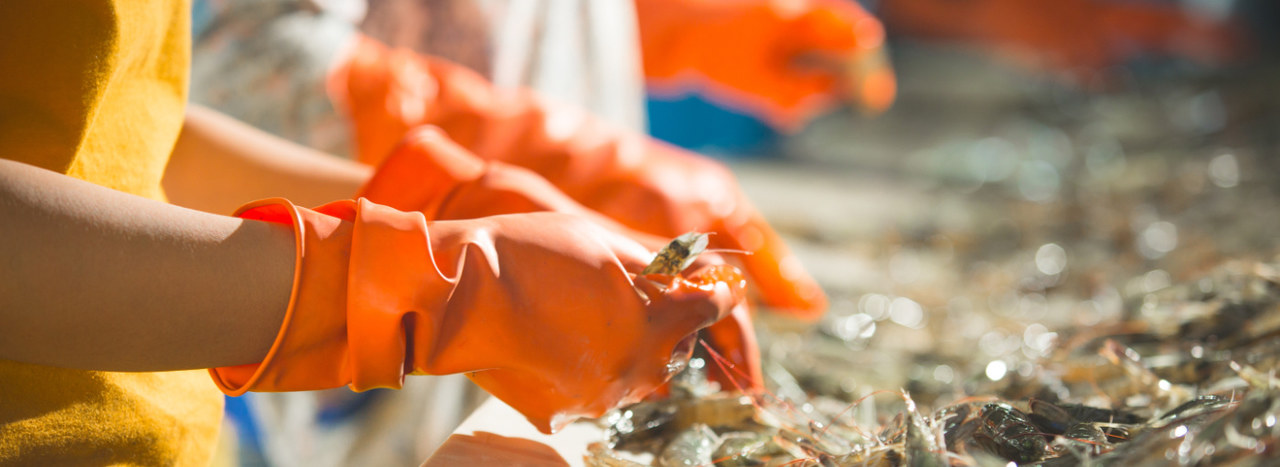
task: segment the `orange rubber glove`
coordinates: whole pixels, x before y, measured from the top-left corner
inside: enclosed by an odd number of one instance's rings
[[[633,230],[576,202],[539,175],[526,169],[497,161],[485,161],[456,143],[437,127],[427,125],[409,130],[401,142],[381,164],[357,196],[398,210],[422,212],[428,220],[447,220],[470,219],[505,214],[551,211],[577,215],[637,241],[652,251],[667,245],[668,239]]]
[[[1241,42],[1233,27],[1194,16],[1175,4],[1106,0],[1064,0],[1049,2],[1018,0],[886,0],[880,4],[884,20],[895,31],[919,37],[965,41],[981,45],[1018,63],[1035,68],[1063,71],[1074,77],[1088,79],[1095,73],[1145,53],[1178,55],[1208,64],[1216,64],[1234,58]]]
[[[635,279],[626,270],[643,268],[647,252],[641,246],[578,217],[556,213],[523,214],[462,221],[427,222],[420,212],[406,213],[365,200],[339,201],[310,211],[280,199],[255,202],[237,212],[240,217],[293,225],[297,243],[297,271],[289,308],[275,343],[262,363],[210,370],[223,392],[314,390],[348,385],[353,389],[400,388],[406,374],[444,374],[464,372],[478,385],[525,415],[541,432],[553,432],[579,416],[597,416],[618,405],[638,400],[665,382],[671,359],[688,357],[694,332],[720,319],[741,303],[742,278],[726,266],[705,269],[688,279],[654,274]]]
[[[551,211],[577,215],[637,241],[653,252],[665,246],[670,240],[632,230],[574,201],[535,173],[497,161],[483,161],[455,143],[436,127],[424,126],[412,130],[379,168],[360,194],[371,201],[401,210],[422,212],[428,220],[470,219],[505,214]],[[709,368],[709,375],[725,387],[739,386],[752,389],[763,389],[763,382],[759,352],[749,312],[743,307],[709,327],[704,338],[735,367],[736,371],[726,374],[717,367]],[[721,262],[713,253],[700,256],[700,266]]]
[[[851,0],[635,0],[644,66],[648,87],[657,94],[678,94],[691,90],[702,90],[718,103],[754,114],[782,130],[794,130],[842,100],[858,103],[864,110],[875,114],[890,107],[896,92],[893,72],[884,52],[884,31],[881,23]]]
[[[737,257],[764,304],[803,319],[816,320],[826,308],[826,297],[774,231],[740,191],[729,169],[707,158],[609,126],[579,110],[552,105],[526,90],[499,91],[477,74],[445,61],[419,56],[407,50],[392,50],[365,38],[357,44],[349,62],[335,72],[330,82],[334,100],[346,109],[353,121],[360,160],[377,166],[409,129],[422,125],[437,125],[464,148],[485,160],[506,162],[536,172],[574,200],[633,229],[669,239],[691,231],[712,232],[710,248],[752,252]]]

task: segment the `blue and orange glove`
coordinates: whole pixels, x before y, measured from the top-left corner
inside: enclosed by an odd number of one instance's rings
[[[877,113],[891,106],[896,94],[894,75],[884,50],[884,31],[879,21],[851,0],[635,0],[646,79],[650,91],[660,95],[702,91],[718,104],[746,111],[782,130],[795,130],[814,117],[844,102],[853,102],[869,113]]]

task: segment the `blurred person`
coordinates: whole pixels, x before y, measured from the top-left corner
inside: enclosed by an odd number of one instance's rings
[[[1053,2],[1029,2],[1017,0],[978,0],[961,2],[945,0],[881,0],[877,11],[893,33],[910,37],[978,46],[997,57],[1032,69],[1050,72],[1081,85],[1093,86],[1108,82],[1108,71],[1139,58],[1153,56],[1175,57],[1210,66],[1222,65],[1240,57],[1246,44],[1244,35],[1238,24],[1228,18],[1199,13],[1194,9],[1175,1],[1075,0]]]
[[[790,134],[809,120],[846,102],[874,114],[891,104],[895,92],[892,70],[886,59],[881,25],[851,0],[754,1],[695,0],[623,2],[471,0],[323,0],[268,1],[263,4],[233,0],[197,2],[197,50],[200,64],[252,66],[244,57],[271,62],[294,73],[307,64],[332,63],[339,34],[335,29],[341,22],[382,43],[444,58],[472,69],[501,87],[529,86],[559,101],[588,109],[605,120],[643,132],[646,125],[646,86],[652,98],[648,108],[667,109],[653,104],[662,100],[698,98]],[[683,107],[664,112],[662,121],[651,120],[659,131],[683,125],[700,128],[699,122],[675,112]],[[263,102],[210,91],[199,98],[240,102]],[[314,34],[288,38],[290,27],[315,24]],[[278,43],[310,39],[306,46],[280,47]],[[244,83],[213,83],[227,89],[245,89]],[[274,51],[260,44],[273,39]],[[279,116],[263,115],[277,124]],[[213,71],[197,75],[217,76]]]
[[[0,288],[0,464],[207,464],[217,435],[220,399],[215,392],[294,391],[349,386],[357,390],[401,386],[407,374],[467,373],[479,385],[516,408],[544,432],[645,395],[663,382],[670,359],[691,351],[690,334],[725,317],[741,318],[741,280],[731,268],[706,265],[688,277],[631,275],[648,261],[649,252],[620,226],[573,202],[531,172],[494,165],[440,165],[412,150],[388,160],[402,164],[392,173],[375,171],[275,138],[224,116],[186,104],[190,31],[187,3],[152,5],[99,1],[66,5],[7,3],[0,7],[0,61],[9,72],[0,78],[0,149],[0,214],[8,220],[0,230],[0,254],[7,262]],[[253,199],[229,217],[165,204],[166,197],[207,206]],[[359,191],[402,204],[419,200],[421,210],[400,211],[353,195]],[[446,144],[426,128],[406,144]],[[476,217],[470,213],[499,209],[523,214]],[[394,181],[410,176],[434,182],[410,187]],[[457,220],[427,220],[450,212]]]
[[[720,246],[759,252],[748,259],[770,305],[799,310],[810,320],[823,307],[820,292],[757,214],[735,196],[706,200],[708,192],[737,193],[728,172],[702,159],[637,137],[644,127],[642,66],[639,46],[646,23],[656,31],[647,36],[666,50],[681,51],[678,59],[661,63],[669,89],[722,86],[718,95],[774,116],[795,126],[850,94],[879,109],[892,99],[892,76],[882,61],[882,33],[873,19],[841,2],[719,2],[670,2],[684,13],[648,9],[663,16],[640,22],[626,2],[387,1],[367,2],[211,2],[195,10],[207,28],[197,27],[194,99],[261,127],[375,165],[382,162],[406,133],[423,124],[436,125],[478,161],[501,161],[536,171],[577,200],[635,229],[668,237],[721,224]],[[419,459],[452,429],[445,414],[466,415],[458,395],[466,392],[442,379],[415,381],[421,391],[377,395],[331,394],[326,401],[311,395],[254,395],[251,401],[264,434],[271,459],[290,463],[368,455],[375,447],[352,442],[359,432],[377,431],[400,441],[382,444],[401,450],[405,459]],[[764,25],[755,53],[768,59],[751,58],[738,71],[715,59],[723,39],[707,49],[690,18],[708,18],[713,12],[735,27],[708,30],[717,34],[741,34]],[[651,186],[644,196],[610,192],[616,184]],[[325,412],[347,413],[347,422],[321,422]],[[742,77],[765,73],[779,89]],[[437,51],[471,68],[426,55]],[[374,421],[363,418],[369,411],[389,414]],[[432,31],[436,24],[448,24],[450,35]],[[727,206],[716,213],[692,205]],[[423,429],[425,411],[436,428]],[[323,454],[299,446],[331,450]],[[520,89],[531,85],[538,95]]]

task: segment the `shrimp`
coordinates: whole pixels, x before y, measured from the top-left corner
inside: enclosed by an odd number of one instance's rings
[[[692,264],[701,253],[705,251],[708,243],[708,234],[694,232],[690,232],[677,237],[657,253],[652,261],[642,271],[642,275],[654,274],[677,275]]]

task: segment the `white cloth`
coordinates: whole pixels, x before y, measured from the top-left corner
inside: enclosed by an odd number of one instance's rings
[[[493,21],[491,36],[495,45],[492,80],[497,85],[505,87],[525,86],[537,90],[544,96],[585,109],[615,124],[643,132],[646,127],[642,65],[639,53],[639,39],[633,2],[625,0],[477,0],[488,10]]]

